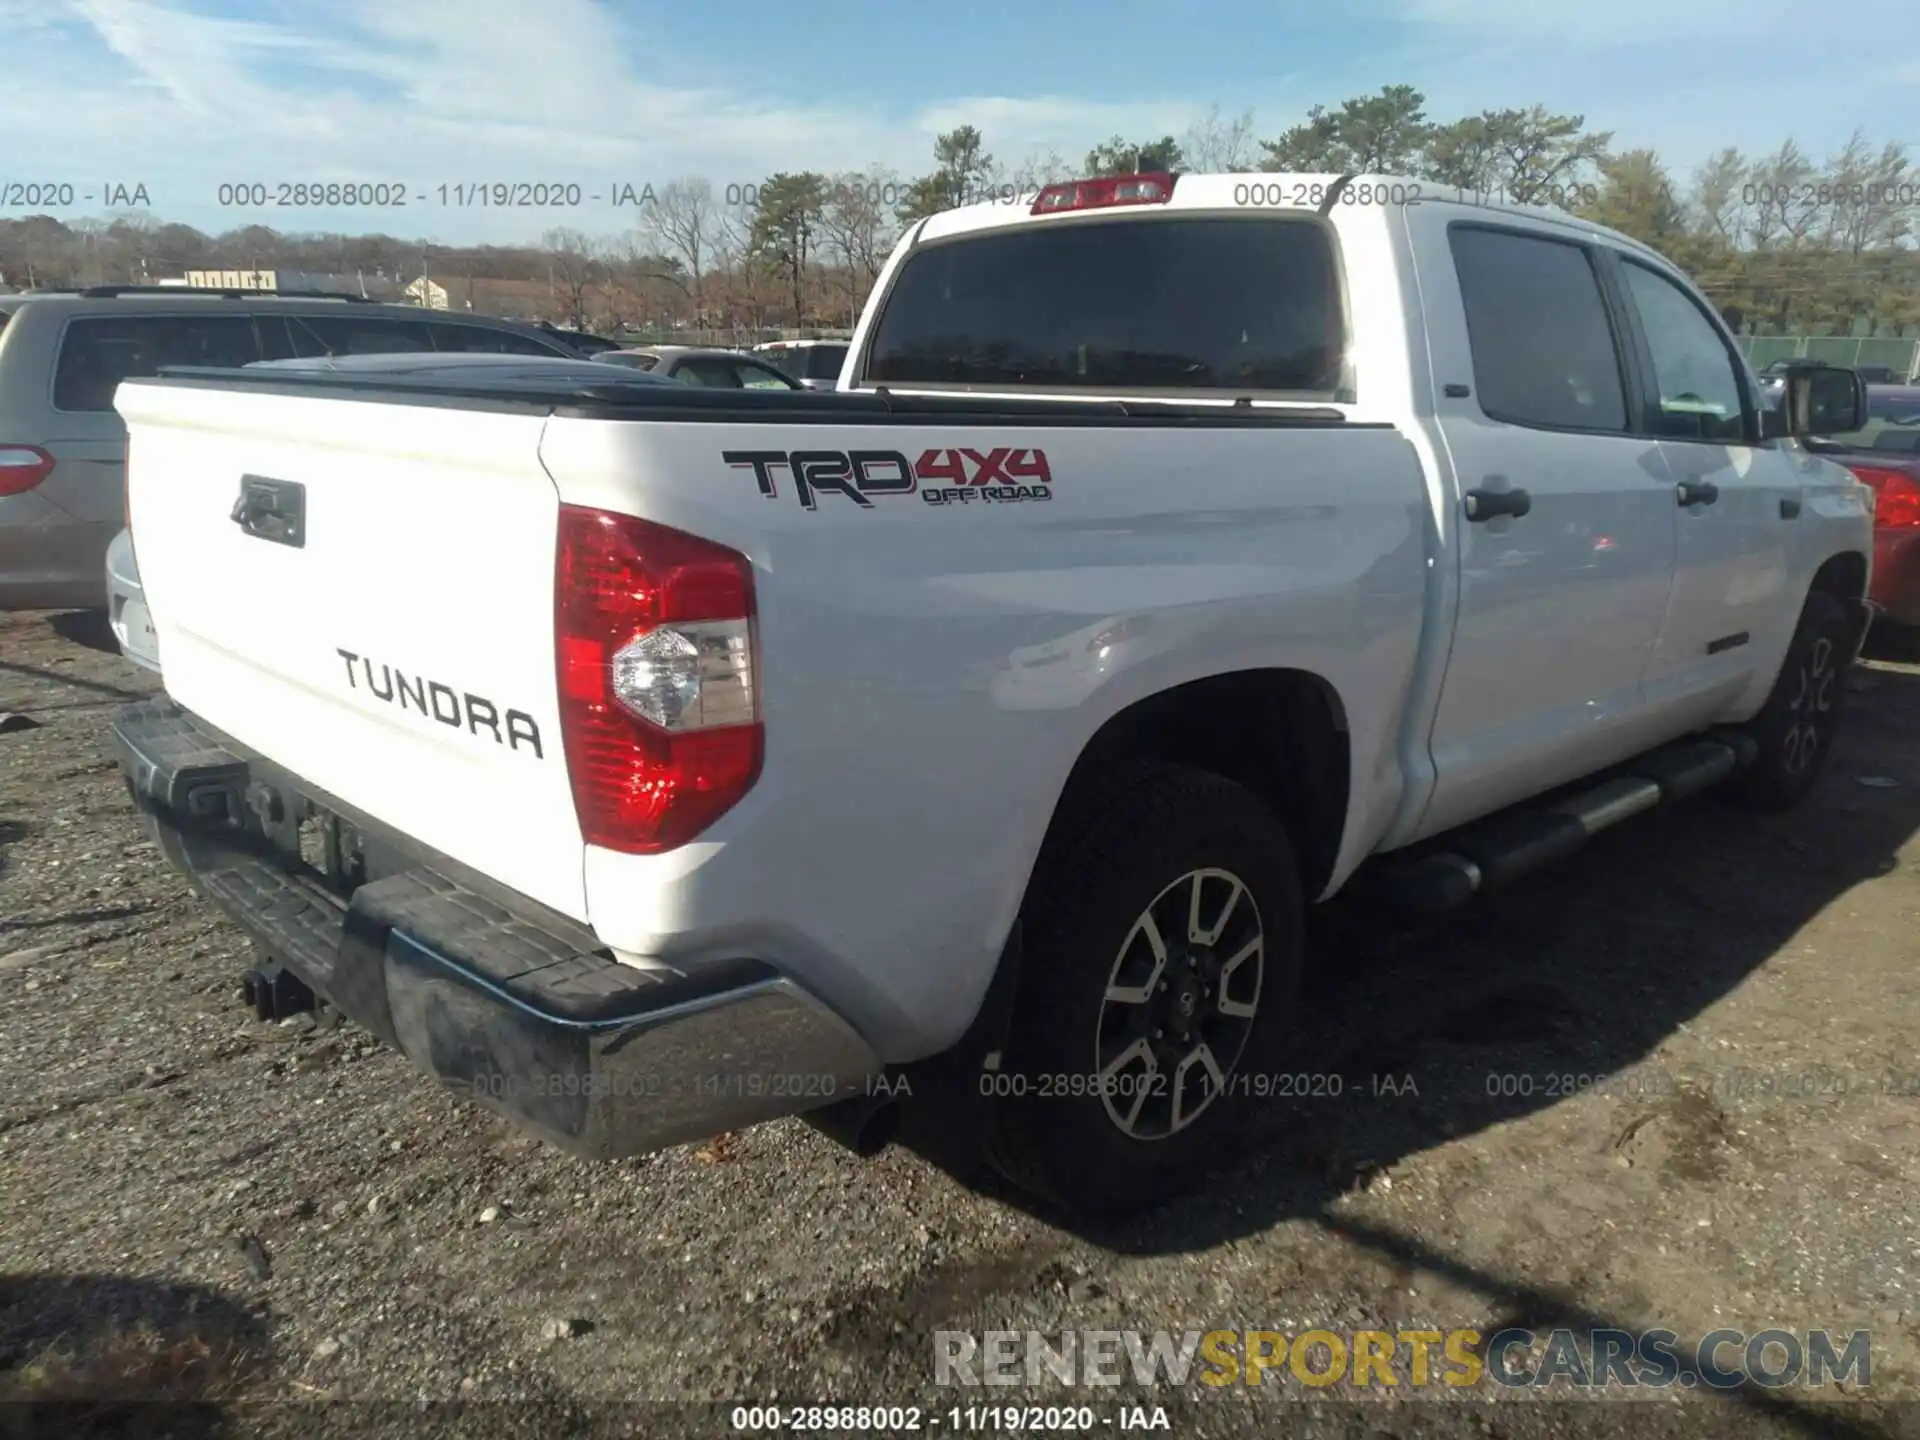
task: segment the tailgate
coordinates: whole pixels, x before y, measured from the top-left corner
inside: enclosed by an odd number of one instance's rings
[[[348,804],[555,910],[584,921],[583,852],[559,730],[553,632],[558,496],[538,457],[545,414],[128,382],[118,393],[130,443],[129,505],[137,564],[159,639],[168,694],[211,725]]]

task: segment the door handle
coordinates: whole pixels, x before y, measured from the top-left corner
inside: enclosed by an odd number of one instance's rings
[[[1676,493],[1677,503],[1684,508],[1696,505],[1711,505],[1717,501],[1719,494],[1718,486],[1711,482],[1696,480],[1683,480],[1676,485]]]
[[[1779,502],[1779,512],[1782,519],[1789,520],[1796,519],[1801,515],[1802,503],[1798,497],[1782,497]]]
[[[1524,489],[1516,488],[1500,491],[1477,489],[1467,491],[1463,497],[1467,520],[1478,523],[1502,517],[1522,517],[1529,513],[1531,506],[1530,493]]]
[[[230,519],[247,535],[296,548],[304,548],[304,486],[298,482],[280,481],[252,475],[242,476],[240,491],[230,513]]]

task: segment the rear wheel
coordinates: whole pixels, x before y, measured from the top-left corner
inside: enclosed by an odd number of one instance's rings
[[[1058,1203],[1086,1211],[1113,1213],[1138,1207],[1196,1178],[1234,1154],[1233,1142],[1258,1104],[1250,1077],[1273,1069],[1298,985],[1303,903],[1294,852],[1283,827],[1251,792],[1216,775],[1157,763],[1125,766],[1068,804],[1038,866],[1023,915],[1027,946],[1002,1069],[981,1077],[993,1101],[988,1153],[1007,1178]]]
[[[1843,603],[1827,593],[1815,592],[1809,596],[1776,683],[1763,708],[1745,728],[1760,745],[1759,757],[1741,777],[1734,794],[1755,810],[1783,810],[1800,802],[1824,770],[1844,707],[1847,670],[1853,658],[1854,630]]]

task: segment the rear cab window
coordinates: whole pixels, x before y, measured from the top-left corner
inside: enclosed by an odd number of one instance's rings
[[[55,365],[54,409],[65,412],[111,412],[115,393],[122,380],[152,376],[165,366],[184,365],[237,368],[263,358],[251,317],[243,315],[210,314],[76,317],[66,324]]]
[[[807,348],[805,355],[803,378],[815,380],[838,380],[849,347],[842,345],[819,345]]]
[[[1266,393],[1277,398],[1345,399],[1347,329],[1339,264],[1331,228],[1316,217],[1176,214],[1043,223],[934,241],[906,261],[874,328],[860,383],[934,388],[1050,391]]]

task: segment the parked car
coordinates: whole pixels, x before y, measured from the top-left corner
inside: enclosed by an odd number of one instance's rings
[[[457,385],[398,374],[247,370],[126,382],[131,520],[168,665],[166,696],[124,710],[115,726],[131,790],[162,848],[273,957],[248,982],[263,1015],[328,1001],[453,1087],[584,1156],[627,1155],[796,1112],[864,1155],[914,1106],[1032,1191],[1087,1209],[1129,1208],[1231,1156],[1281,1076],[1298,1073],[1306,908],[1368,873],[1381,898],[1436,911],[1513,882],[1630,816],[1723,782],[1741,803],[1782,811],[1809,793],[1829,756],[1866,615],[1870,491],[1793,437],[1861,428],[1864,392],[1850,370],[1797,370],[1772,411],[1711,304],[1658,252],[1587,220],[1368,178],[1369,204],[1245,209],[1246,175],[1116,177],[1048,187],[1028,210],[993,204],[942,212],[909,229],[869,303],[841,389],[828,395],[474,375]],[[1274,188],[1318,196],[1349,181],[1308,175]]]
[[[477,316],[424,313],[415,307],[369,303],[352,296],[191,290],[178,287],[101,286],[0,297],[0,607],[74,606],[106,609],[112,629],[130,660],[157,670],[158,658],[132,549],[122,538],[124,428],[111,403],[118,382],[172,364],[244,365],[265,358],[415,351],[578,358],[578,352],[535,327]]]
[[[1874,517],[1874,556],[1870,596],[1887,621],[1909,630],[1920,630],[1920,386],[1890,385],[1867,388],[1868,417],[1858,430],[1807,439],[1807,448],[1845,465],[1876,493]]]
[[[738,351],[661,345],[596,352],[594,360],[619,365],[686,383],[725,389],[802,389],[801,383],[773,365]]]
[[[773,361],[806,388],[832,390],[837,383],[850,348],[847,342],[822,340],[771,341],[756,345],[753,352]]]
[[[536,328],[558,340],[573,350],[584,355],[595,355],[602,352],[621,348],[621,342],[582,330],[559,327],[547,321],[536,322]]]

